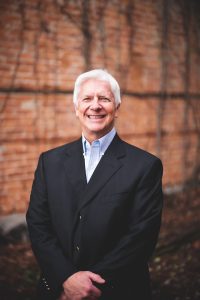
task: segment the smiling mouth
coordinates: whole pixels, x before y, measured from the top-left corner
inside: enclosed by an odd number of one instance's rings
[[[102,119],[107,115],[88,115],[86,116],[90,119],[96,119],[94,120],[98,119]]]

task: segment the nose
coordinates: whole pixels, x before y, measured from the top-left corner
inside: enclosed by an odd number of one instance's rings
[[[96,110],[100,110],[102,108],[99,102],[98,97],[94,97],[92,102],[91,103],[90,109]]]

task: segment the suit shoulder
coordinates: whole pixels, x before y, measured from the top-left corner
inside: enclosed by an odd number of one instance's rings
[[[48,150],[42,153],[42,156],[46,158],[55,157],[53,156],[61,155],[70,149],[77,146],[80,142],[80,139],[73,141],[65,144]]]
[[[124,147],[125,145],[126,152],[128,156],[138,160],[138,161],[142,161],[144,163],[149,164],[153,163],[152,164],[156,162],[162,165],[160,158],[159,158],[153,154],[141,148],[137,147],[134,145],[128,143],[124,141],[123,140]]]

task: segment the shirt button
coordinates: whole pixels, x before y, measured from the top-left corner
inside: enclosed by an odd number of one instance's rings
[[[76,246],[76,250],[79,251],[80,251],[80,250],[79,246]]]
[[[79,217],[80,221],[82,218],[82,216],[80,214]]]

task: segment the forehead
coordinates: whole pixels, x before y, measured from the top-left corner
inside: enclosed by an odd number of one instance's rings
[[[106,81],[95,79],[89,79],[85,81],[80,85],[80,94],[95,94],[93,93],[100,94],[107,94],[112,95],[112,92],[110,84]]]

